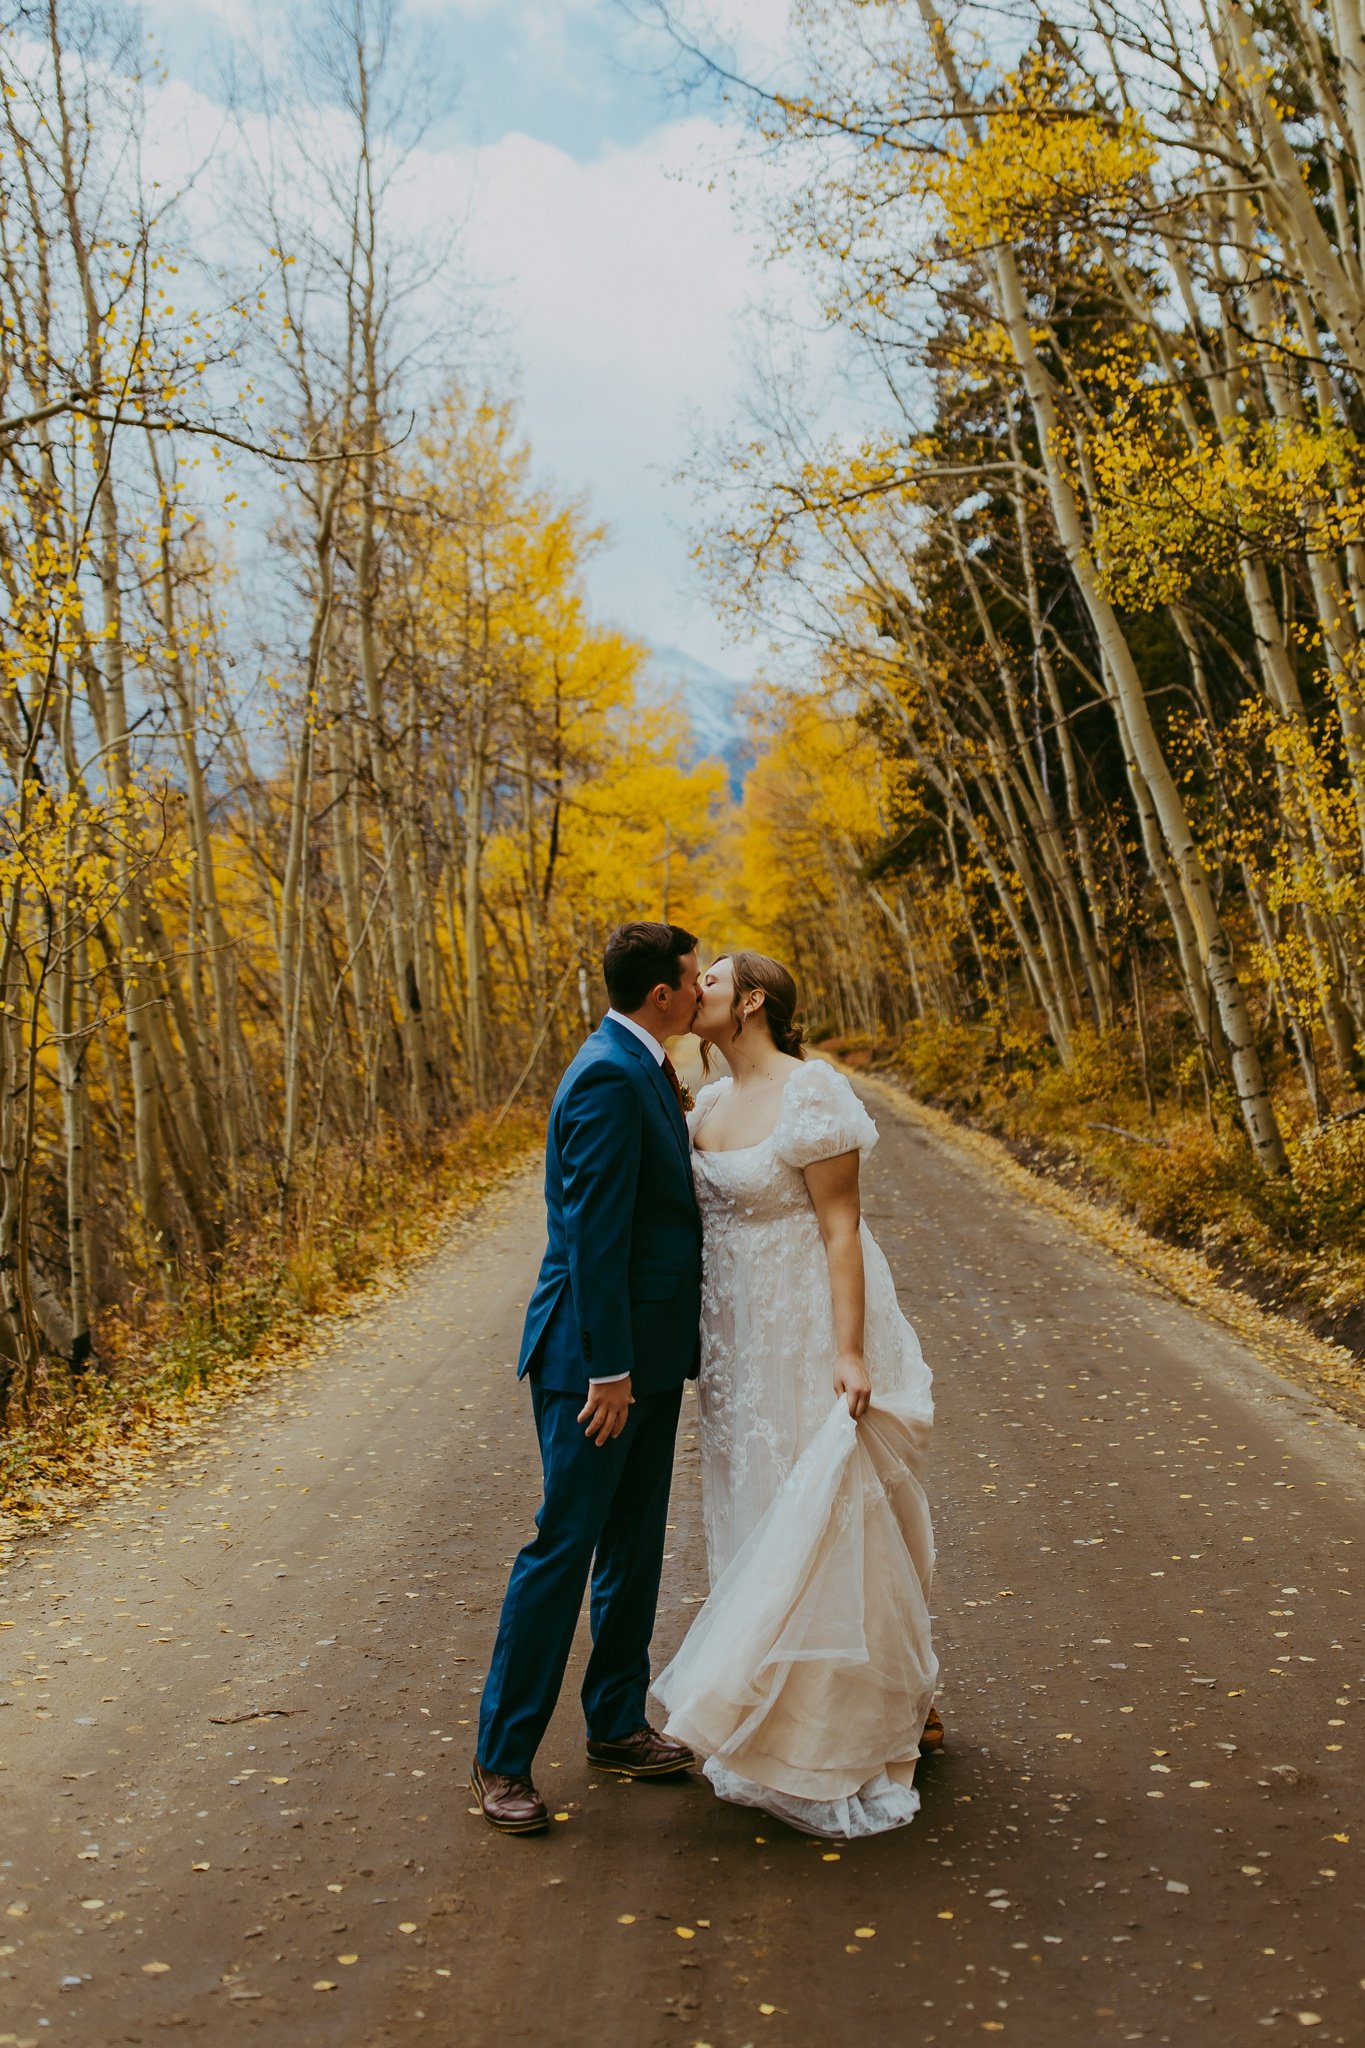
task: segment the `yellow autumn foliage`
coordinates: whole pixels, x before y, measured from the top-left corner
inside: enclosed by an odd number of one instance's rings
[[[1365,449],[1346,426],[1311,427],[1304,422],[1237,417],[1191,436],[1175,416],[1167,393],[1139,392],[1122,403],[1113,420],[1089,437],[1086,453],[1094,481],[1096,553],[1107,590],[1120,602],[1150,610],[1182,599],[1199,576],[1236,567],[1244,551],[1331,550],[1365,539]]]
[[[1033,52],[1022,66],[1005,74],[977,112],[978,137],[965,135],[925,172],[924,185],[941,206],[955,247],[968,252],[1024,237],[1047,226],[1071,230],[1098,226],[1125,212],[1158,158],[1143,117],[1127,106],[1115,116],[1096,108],[1086,82],[1069,78],[1057,60]]]

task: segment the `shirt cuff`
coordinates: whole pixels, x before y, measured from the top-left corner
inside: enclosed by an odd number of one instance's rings
[[[589,1386],[596,1385],[611,1384],[632,1377],[629,1372],[610,1375],[594,1375],[589,1377]]]

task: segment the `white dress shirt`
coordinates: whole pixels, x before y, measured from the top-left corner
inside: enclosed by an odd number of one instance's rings
[[[610,1008],[607,1013],[607,1018],[634,1036],[648,1049],[658,1065],[662,1067],[666,1054],[664,1045],[652,1034],[630,1017]],[[589,1380],[589,1385],[606,1384],[630,1377],[627,1372],[611,1375],[592,1375]]]
[[[630,1017],[610,1008],[606,1017],[633,1035],[648,1049],[658,1065],[662,1067],[666,1054],[664,1045],[651,1033]]]

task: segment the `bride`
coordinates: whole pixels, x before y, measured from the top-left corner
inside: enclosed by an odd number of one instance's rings
[[[679,1652],[653,1688],[668,1711],[667,1731],[706,1756],[705,1772],[720,1797],[760,1808],[813,1833],[850,1839],[908,1823],[920,1806],[913,1780],[918,1753],[942,1743],[927,1600],[933,1565],[933,1538],[920,1474],[932,1426],[931,1377],[898,1302],[888,1265],[860,1217],[859,1164],[877,1140],[876,1128],[846,1080],[827,1064],[803,1060],[795,981],[777,961],[737,951],[705,972],[694,1031],[725,1054],[732,1076],[702,1088],[689,1120],[704,1235],[700,1401],[703,1503],[711,1592]]]

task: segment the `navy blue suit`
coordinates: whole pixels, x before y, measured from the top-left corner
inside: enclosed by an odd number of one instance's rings
[[[546,1163],[547,1247],[526,1316],[518,1373],[531,1378],[533,1409],[542,1458],[544,1495],[535,1536],[514,1561],[482,1701],[477,1757],[487,1771],[527,1776],[558,1697],[590,1569],[593,1647],[581,1693],[590,1740],[618,1741],[643,1723],[682,1382],[698,1370],[702,1238],[684,1118],[670,1084],[647,1047],[608,1018],[583,1046],[561,1080],[550,1114]],[[591,1443],[577,1420],[591,1377],[631,1372],[634,1401],[623,1433],[603,1446]]]

